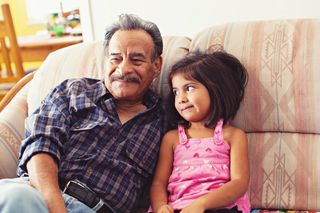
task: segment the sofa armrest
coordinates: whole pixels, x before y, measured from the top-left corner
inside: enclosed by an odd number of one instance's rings
[[[27,95],[29,84],[27,84],[17,93],[11,101],[0,113],[0,175],[0,179],[3,178],[16,177],[16,170],[18,162],[18,155],[19,149],[21,142],[24,138],[24,121],[27,116]]]

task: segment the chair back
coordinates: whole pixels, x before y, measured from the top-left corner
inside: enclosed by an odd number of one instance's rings
[[[3,20],[0,20],[0,83],[16,83],[24,76],[24,72],[20,50],[18,44],[10,9],[8,4],[2,4],[1,7],[3,18]]]

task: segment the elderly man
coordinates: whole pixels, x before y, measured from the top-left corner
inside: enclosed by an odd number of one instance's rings
[[[166,129],[161,117],[162,111],[161,103],[158,98],[149,88],[152,80],[160,74],[162,62],[161,54],[163,46],[161,34],[156,25],[132,15],[121,15],[118,21],[108,28],[105,37],[105,44],[107,65],[104,81],[86,78],[66,80],[56,87],[45,99],[42,105],[27,119],[26,126],[27,131],[26,138],[22,144],[18,172],[19,178],[0,180],[0,212],[76,212],[133,212],[144,189],[151,180],[158,154],[161,138]]]

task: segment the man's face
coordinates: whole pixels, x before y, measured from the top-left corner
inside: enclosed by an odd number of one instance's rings
[[[143,30],[119,30],[111,38],[107,52],[107,70],[105,78],[105,84],[107,88],[116,99],[128,101],[140,101],[145,92],[149,87],[153,79],[159,75],[162,63],[161,56],[153,61],[154,45],[151,36]]]

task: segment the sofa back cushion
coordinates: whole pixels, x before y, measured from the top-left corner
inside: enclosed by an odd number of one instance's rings
[[[248,134],[250,149],[251,177],[250,194],[252,206],[256,208],[268,208],[308,210],[320,210],[320,157],[318,153],[320,149],[320,113],[319,109],[320,98],[320,20],[301,19],[299,20],[282,20],[230,23],[205,29],[193,38],[190,47],[190,52],[196,49],[205,50],[209,48],[222,49],[238,57],[248,69],[249,79],[244,100],[233,124],[245,130]]]

